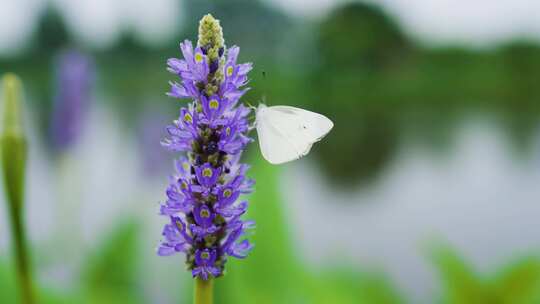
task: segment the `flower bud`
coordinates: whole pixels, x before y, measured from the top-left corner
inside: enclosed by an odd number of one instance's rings
[[[220,48],[221,50],[224,45],[223,33],[219,21],[214,18],[211,14],[207,14],[200,20],[199,29],[199,36],[198,45],[202,47],[207,53],[210,63],[219,59]]]
[[[23,132],[21,113],[21,84],[19,78],[12,74],[7,74],[2,78],[3,90],[3,101],[4,105],[3,114],[3,128],[0,136],[2,167],[6,194],[8,201],[12,208],[18,209],[22,208],[24,188],[24,177],[27,153],[26,142]]]

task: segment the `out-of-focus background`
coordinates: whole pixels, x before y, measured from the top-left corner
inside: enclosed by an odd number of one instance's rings
[[[161,258],[154,253],[165,218],[157,215],[174,157],[160,146],[165,126],[176,117],[180,102],[164,96],[174,76],[165,71],[167,58],[180,56],[178,43],[185,39],[196,40],[197,21],[208,11],[221,20],[227,45],[241,45],[240,61],[253,61],[249,94],[242,100],[256,105],[264,95],[269,105],[286,104],[321,112],[335,121],[335,128],[306,158],[284,166],[270,166],[262,158],[255,142],[245,156],[257,185],[247,217],[257,220],[254,252],[244,261],[229,261],[227,275],[216,282],[216,303],[540,303],[540,2],[531,0],[383,0],[377,1],[303,0],[247,1],[170,0],[0,0],[0,73],[16,72],[24,82],[26,131],[29,137],[28,189],[25,209],[36,281],[42,303],[191,303],[191,275],[184,270],[183,256]],[[15,303],[17,299],[4,195],[0,204],[0,303]]]

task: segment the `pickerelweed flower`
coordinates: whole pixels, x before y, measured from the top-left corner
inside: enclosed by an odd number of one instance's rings
[[[158,249],[158,254],[164,256],[181,252],[186,254],[188,267],[194,277],[206,280],[223,275],[227,257],[245,258],[253,246],[245,237],[247,230],[254,228],[254,221],[242,221],[241,217],[246,211],[249,204],[245,201],[239,201],[239,195],[251,193],[254,181],[246,177],[248,165],[240,163],[240,157],[247,144],[253,140],[248,137],[249,127],[247,117],[251,110],[239,103],[239,99],[247,90],[244,86],[247,82],[247,73],[253,68],[250,63],[238,64],[237,59],[240,49],[236,46],[225,48],[220,22],[207,14],[200,20],[198,44],[194,47],[187,39],[179,45],[184,59],[173,58],[168,60],[168,71],[179,76],[180,82],[171,82],[171,90],[166,94],[172,97],[190,99],[191,103],[180,109],[179,118],[166,128],[168,136],[162,143],[168,150],[184,153],[176,162],[176,174],[171,177],[166,193],[167,199],[161,206],[161,214],[168,217],[168,221],[163,230],[163,238]]]
[[[51,132],[52,138],[55,145],[58,149],[66,148],[72,144],[80,134],[86,113],[90,105],[91,93],[94,81],[94,68],[92,60],[86,55],[75,50],[69,50],[61,53],[56,61],[56,68],[55,72],[56,84],[56,95],[54,99]]]

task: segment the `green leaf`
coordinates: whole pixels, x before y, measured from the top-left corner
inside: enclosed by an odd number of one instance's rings
[[[248,213],[245,218],[257,220],[256,234],[249,238],[254,241],[256,246],[251,254],[244,260],[230,259],[227,265],[227,274],[215,282],[216,294],[215,299],[217,304],[230,303],[238,304],[243,303],[309,303],[320,304],[333,303],[356,304],[360,303],[373,304],[394,304],[405,303],[389,281],[380,274],[368,273],[361,275],[353,270],[324,272],[320,274],[314,274],[306,270],[301,262],[296,246],[290,238],[290,229],[285,212],[285,203],[279,192],[280,167],[270,165],[257,155],[257,160],[249,162],[254,164],[250,173],[257,180],[256,191],[249,197],[250,205]]]
[[[399,292],[395,288],[392,284],[387,278],[380,274],[370,274],[359,281],[359,286],[360,284],[359,293],[361,298],[364,299],[363,303],[372,304],[399,304],[405,302]]]
[[[482,278],[474,273],[472,269],[454,252],[447,247],[435,250],[433,257],[442,279],[446,293],[444,298],[448,303],[455,304],[530,304],[539,303],[540,297],[540,259],[536,257],[532,257],[521,259],[499,271],[498,274],[491,278]]]
[[[448,303],[457,304],[492,304],[495,302],[490,302],[486,287],[481,280],[469,265],[456,253],[448,247],[443,247],[433,250],[432,258],[437,269],[440,275],[444,290],[446,291],[445,299]]]
[[[14,265],[11,265],[0,259],[0,303],[19,303],[20,301],[17,287],[15,283],[15,270]],[[58,292],[50,288],[46,288],[42,286],[37,288],[37,303],[42,304],[61,304],[80,303],[75,296],[71,294],[66,294]]]
[[[495,279],[493,284],[493,288],[499,298],[501,303],[515,304],[522,303],[539,303],[534,300],[536,295],[540,294],[540,259],[536,257],[528,257],[530,258],[525,258],[504,269]]]
[[[138,233],[138,227],[136,223],[132,222],[128,222],[120,225],[108,239],[93,254],[87,262],[82,274],[83,281],[85,285],[87,303],[142,303],[143,299],[142,294],[142,289],[137,279],[139,274],[138,255],[139,242],[137,237]]]
[[[4,262],[0,260],[0,303],[17,303],[18,299],[17,291],[17,287],[15,283],[15,271],[14,267],[10,267]]]
[[[399,304],[406,302],[393,285],[390,280],[380,273],[373,272],[360,274],[359,272],[354,272],[350,270],[334,270],[323,272],[318,277],[313,276],[309,289],[309,303],[322,304],[328,303],[357,304]]]
[[[270,165],[262,160],[257,153],[256,160],[249,161],[254,165],[248,174],[256,180],[256,188],[253,194],[248,197],[250,205],[245,219],[254,219],[257,225],[254,235],[249,237],[255,244],[255,248],[245,260],[229,259],[226,269],[227,273],[224,277],[216,280],[215,284],[216,292],[216,303],[261,303],[296,303],[295,299],[302,299],[303,283],[301,279],[304,271],[297,258],[296,249],[293,242],[289,239],[290,230],[284,213],[283,200],[279,193],[278,181],[280,174],[280,167]]]

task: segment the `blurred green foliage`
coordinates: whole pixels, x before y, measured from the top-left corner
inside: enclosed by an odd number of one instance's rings
[[[0,303],[19,303],[19,298],[18,289],[14,275],[15,274],[15,270],[12,264],[0,259]],[[61,293],[49,288],[39,288],[37,291],[38,304],[63,304],[78,303],[75,297]]]
[[[84,284],[83,288],[85,303],[104,303],[108,304],[119,303],[144,303],[143,292],[138,279],[140,274],[140,257],[138,253],[139,244],[138,233],[139,228],[136,222],[128,222],[120,225],[118,229],[99,247],[97,251],[92,253],[85,265],[81,277]]]
[[[144,298],[143,290],[138,282],[140,281],[139,276],[140,257],[138,253],[139,242],[137,233],[138,225],[134,222],[126,222],[119,225],[97,249],[86,256],[79,282],[76,282],[74,290],[64,290],[60,291],[48,285],[48,280],[42,280],[37,293],[37,303],[43,304],[102,303],[107,304],[130,303],[147,303]],[[0,303],[18,303],[18,297],[12,265],[0,260]]]
[[[297,261],[296,252],[288,233],[287,222],[283,213],[282,202],[278,189],[277,168],[261,161],[257,158],[251,158],[249,163],[253,163],[250,175],[257,181],[256,190],[250,197],[250,206],[246,218],[253,218],[257,224],[255,235],[251,238],[255,245],[255,249],[245,261],[237,261],[232,259],[228,262],[226,275],[223,279],[216,282],[216,288],[219,293],[224,292],[223,296],[219,295],[215,299],[222,299],[223,303],[282,303],[300,298],[302,295],[297,282],[301,282],[303,268]]]
[[[348,270],[342,267],[335,270],[327,270],[310,277],[304,279],[305,284],[304,288],[309,295],[309,303],[321,304],[332,303],[371,304],[398,304],[407,303],[399,292],[395,288],[393,284],[387,277],[380,273],[372,272],[360,272],[349,269]]]
[[[315,273],[303,262],[296,245],[290,237],[289,220],[284,212],[284,201],[279,192],[280,169],[265,162],[259,157],[251,157],[249,163],[253,164],[251,174],[257,181],[256,191],[249,198],[251,204],[246,218],[254,219],[258,225],[253,237],[256,247],[247,259],[243,261],[231,259],[228,263],[226,276],[216,281],[216,303],[220,304],[233,303],[237,304],[246,303],[321,303],[392,304],[405,303],[400,294],[382,274],[371,272],[362,272],[346,269],[346,265],[339,265]]]
[[[434,250],[432,257],[440,275],[444,290],[442,298],[443,303],[454,304],[532,304],[540,302],[540,258],[532,256],[519,259],[508,265],[490,276],[480,274],[460,256],[449,247],[442,247]]]
[[[258,157],[251,157],[250,163],[254,163],[251,174],[258,181],[257,191],[249,198],[251,206],[247,217],[257,221],[257,228],[253,238],[256,248],[248,258],[242,261],[231,259],[228,263],[226,276],[216,281],[216,303],[303,303],[399,304],[405,302],[389,280],[379,273],[371,272],[360,272],[349,269],[344,265],[316,272],[310,270],[302,260],[289,234],[288,221],[284,212],[283,201],[279,194],[277,183],[280,177],[280,169],[264,162]],[[94,251],[88,253],[81,274],[80,288],[68,293],[55,291],[49,287],[39,289],[38,298],[41,303],[149,303],[139,282],[141,257],[138,250],[139,242],[137,221],[122,222]],[[12,271],[9,264],[0,263],[0,303],[15,303],[17,295]],[[190,294],[181,296],[185,303],[190,303]]]

